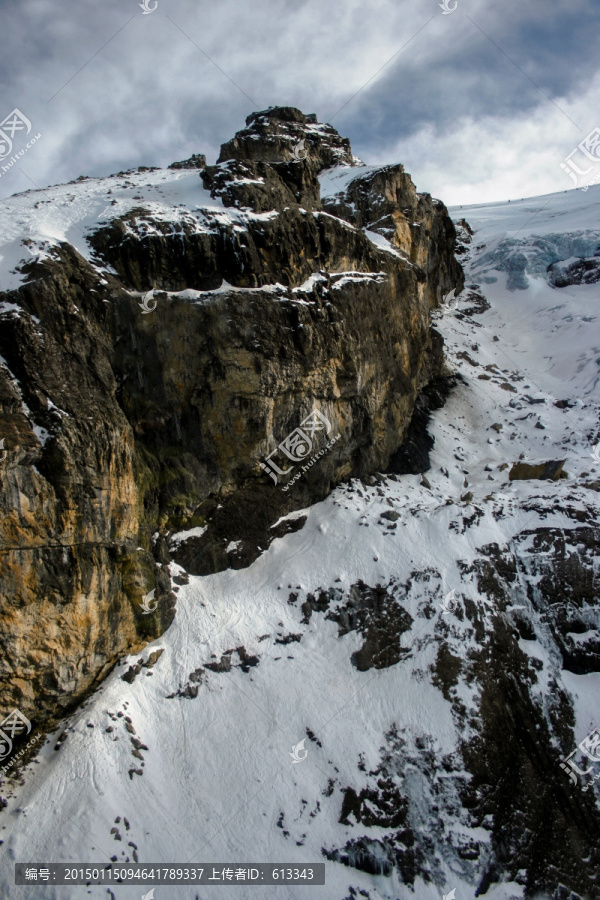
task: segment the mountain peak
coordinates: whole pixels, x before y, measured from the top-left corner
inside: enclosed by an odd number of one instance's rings
[[[357,166],[363,162],[353,155],[349,139],[341,136],[333,126],[318,122],[315,114],[305,114],[297,108],[281,106],[253,113],[246,118],[246,127],[240,131],[229,141],[222,145],[218,163],[234,159],[246,162],[266,162],[271,163],[290,162],[307,159],[315,171],[340,165]],[[299,157],[295,149],[303,142]]]
[[[246,126],[250,125],[258,119],[263,118],[273,119],[284,122],[295,122],[303,124],[310,123],[317,124],[317,117],[314,113],[306,115],[298,108],[286,106],[272,106],[265,110],[251,113],[246,119]]]

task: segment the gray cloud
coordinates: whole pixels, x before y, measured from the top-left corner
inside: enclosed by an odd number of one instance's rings
[[[596,123],[600,85],[596,52],[600,10],[594,0],[504,0],[459,0],[455,13],[443,16],[436,0],[328,0],[255,0],[251,5],[235,0],[159,0],[156,12],[143,16],[137,0],[82,0],[67,5],[56,0],[16,0],[1,5],[5,52],[0,63],[0,79],[3,85],[1,118],[18,106],[44,137],[0,181],[0,195],[72,179],[81,174],[101,175],[141,164],[164,165],[198,151],[212,159],[253,109],[289,103],[332,123],[352,140],[354,151],[368,162],[403,161],[419,187],[449,202],[471,202],[564,189],[572,185],[558,164]]]

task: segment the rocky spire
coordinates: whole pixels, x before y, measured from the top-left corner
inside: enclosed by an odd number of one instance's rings
[[[240,131],[229,141],[222,145],[218,163],[233,159],[244,161],[277,163],[307,160],[316,171],[339,165],[362,165],[361,161],[353,156],[349,139],[341,136],[331,125],[318,123],[315,113],[306,115],[294,107],[272,107],[266,110],[253,113],[246,118],[246,127]]]

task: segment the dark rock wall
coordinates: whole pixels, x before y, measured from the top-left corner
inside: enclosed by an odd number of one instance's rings
[[[168,574],[169,534],[200,525],[205,532],[177,547],[176,558],[194,574],[247,565],[274,538],[273,523],[283,514],[323,498],[338,481],[383,469],[402,442],[420,391],[442,371],[443,340],[429,325],[429,310],[450,288],[462,286],[462,271],[454,259],[454,229],[443,206],[419,195],[399,166],[351,184],[360,215],[348,217],[342,199],[321,211],[318,174],[325,166],[357,164],[346,138],[294,109],[258,112],[222,150],[219,164],[203,169],[201,156],[177,165],[198,169],[206,188],[237,211],[275,212],[264,219],[248,214],[244,227],[219,222],[202,234],[187,221],[162,223],[141,207],[103,226],[89,239],[99,261],[119,274],[102,274],[68,245],[28,269],[29,283],[0,297],[21,308],[2,322],[0,350],[8,368],[0,368],[0,424],[9,454],[0,467],[0,689],[6,710],[15,706],[38,724],[60,714],[84,696],[122,656],[162,634],[175,613]],[[286,492],[266,475],[260,463],[315,408],[331,422],[331,434],[315,434],[315,450],[335,436],[332,447]],[[383,213],[396,223],[391,239],[410,259],[377,249],[361,229]],[[136,291],[156,289],[154,313],[142,315]],[[144,616],[139,603],[154,588],[157,613]],[[185,289],[210,292],[225,282],[235,287],[193,297],[172,296]],[[306,156],[296,161],[293,148],[303,139]]]

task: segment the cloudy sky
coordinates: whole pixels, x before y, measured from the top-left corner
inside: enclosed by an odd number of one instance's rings
[[[350,139],[355,153],[368,163],[402,161],[418,187],[453,205],[516,198],[572,188],[573,184],[559,164],[600,121],[600,61],[597,50],[600,25],[599,0],[444,0],[454,11],[445,15],[435,0],[144,0],[155,11],[144,15],[138,0],[0,0],[3,50],[0,66],[0,121],[18,107],[42,136],[0,179],[0,196],[88,175],[103,175],[142,164],[162,166],[201,151],[214,163],[220,144],[241,128],[248,113],[274,105],[294,105],[329,122]],[[16,135],[15,151],[26,142]]]

